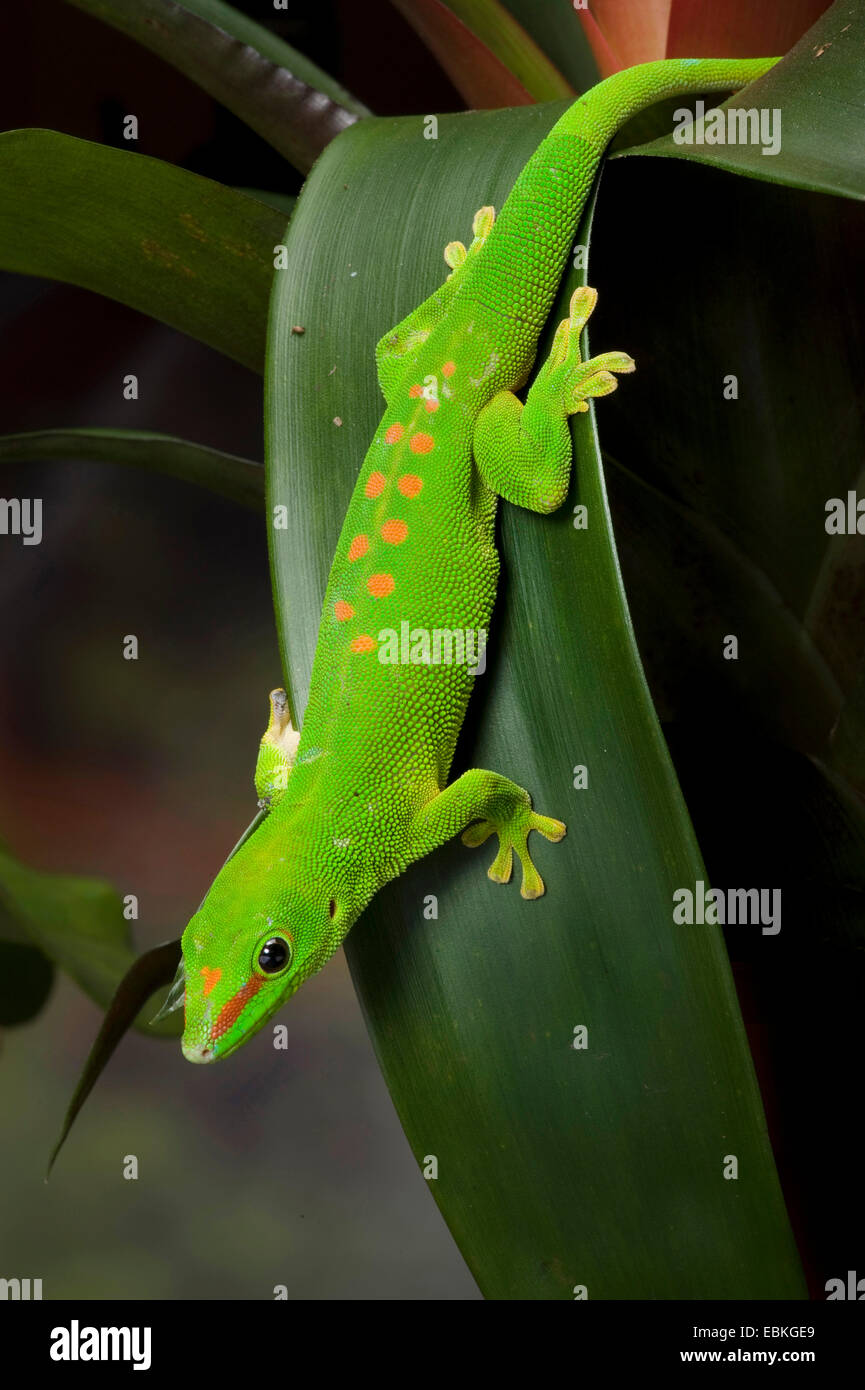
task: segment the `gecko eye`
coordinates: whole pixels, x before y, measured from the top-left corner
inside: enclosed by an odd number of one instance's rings
[[[267,939],[258,954],[257,959],[257,966],[264,973],[270,975],[279,973],[285,969],[290,962],[292,953],[289,943],[283,937],[272,937]]]
[[[335,916],[337,905],[335,900],[331,899],[329,903],[329,915],[332,920]]]

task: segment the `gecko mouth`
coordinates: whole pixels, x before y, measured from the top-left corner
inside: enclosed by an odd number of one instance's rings
[[[186,1060],[195,1063],[206,1063],[214,1061],[217,1056],[217,1052],[215,1048],[207,1044],[194,1044],[182,1042],[182,1049],[183,1055]]]

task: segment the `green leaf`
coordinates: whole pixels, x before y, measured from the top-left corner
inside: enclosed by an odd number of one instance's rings
[[[406,18],[432,53],[469,106],[483,108],[529,104],[533,100],[532,95],[496,52],[490,48],[441,0],[393,0],[393,4]]]
[[[238,187],[235,191],[264,203],[278,211],[284,213],[289,216],[293,213],[297,200],[295,196],[269,190],[262,190],[244,187]]]
[[[220,0],[186,0],[182,5],[170,0],[66,0],[73,5],[119,29],[179,69],[252,128],[301,171],[306,172],[328,142],[360,116],[368,114],[367,108],[313,63],[262,26]]]
[[[233,190],[150,157],[106,147],[46,130],[17,130],[0,135],[0,268],[65,281],[109,296],[185,332],[257,371],[262,368],[268,293],[273,273],[274,247],[283,240],[286,216]]]
[[[551,0],[540,6],[536,0],[503,0],[507,8],[564,76],[576,93],[584,91],[597,82],[599,75],[591,50],[571,0]]]
[[[167,1034],[175,1036],[181,1033],[183,1014],[178,1012],[182,1002],[184,977],[179,968],[182,962],[181,939],[176,938],[152,949],[133,959],[116,985],[100,1029],[86,1060],[68,1108],[59,1137],[50,1155],[48,1166],[50,1172],[86,1100],[129,1028],[134,1025],[151,1037]],[[227,857],[231,858],[265,819],[266,811],[259,810]],[[170,988],[157,1012],[152,1001],[157,990],[173,984],[176,988]]]
[[[463,22],[518,80],[534,101],[539,102],[573,95],[573,89],[551,59],[535,42],[527,31],[499,0],[448,0],[447,8],[454,12]]]
[[[588,414],[575,426],[576,474],[570,501],[552,518],[501,507],[503,578],[495,621],[498,659],[475,693],[461,744],[460,766],[490,766],[530,788],[536,806],[568,822],[567,840],[536,850],[549,893],[531,905],[486,878],[484,860],[455,844],[418,865],[379,895],[345,945],[379,1059],[417,1162],[435,1153],[439,1175],[429,1186],[484,1294],[497,1298],[572,1298],[574,1285],[585,1284],[591,1298],[799,1298],[804,1294],[723,942],[716,928],[678,928],[672,921],[673,892],[706,876],[645,684],[620,581],[593,421]],[[416,121],[363,122],[330,146],[312,174],[288,234],[288,267],[276,278],[271,310],[266,395],[269,505],[288,502],[288,530],[271,531],[271,562],[281,641],[298,714],[303,713],[327,573],[358,467],[383,409],[372,360],[375,341],[442,280],[442,246],[465,233],[480,202],[500,203],[559,110],[546,107],[440,118],[440,140],[419,165]],[[745,1181],[722,1180],[723,1154],[737,1153]],[[590,529],[576,532],[570,512],[577,500],[589,507]],[[318,319],[321,331],[296,340],[289,325]],[[589,789],[574,791],[574,766],[589,767]],[[431,893],[438,900],[438,920],[425,921],[422,906]],[[589,1051],[572,1046],[577,1026],[589,1028]],[[412,246],[411,258],[384,256],[386,246]]]
[[[20,462],[52,460],[81,460],[117,463],[162,473],[209,489],[247,507],[260,511],[264,497],[264,469],[260,463],[185,440],[152,432],[91,427],[34,431],[0,436],[0,462]]]
[[[90,878],[41,872],[21,864],[0,842],[0,938],[36,947],[65,972],[98,1004],[106,1006],[135,958],[120,896],[107,882]],[[175,1019],[167,1019],[157,1027],[160,1034],[176,1035],[180,1030]],[[136,1026],[146,1028],[148,1019],[141,1017]]]
[[[836,0],[786,57],[747,90],[747,101],[734,94],[720,109],[752,109],[781,112],[779,152],[764,155],[762,142],[749,140],[731,144],[678,144],[671,133],[650,144],[621,152],[618,158],[634,154],[696,161],[758,179],[857,198],[865,198],[865,151],[862,140],[862,106],[865,99],[865,66],[860,59],[865,38],[865,12],[856,0]]]
[[[181,943],[179,938],[151,949],[134,960],[120,982],[107,1010],[101,1027],[92,1047],[69,1105],[59,1137],[49,1157],[46,1179],[60,1152],[83,1105],[123,1037],[158,989],[171,983],[175,976],[181,957]],[[173,1034],[181,1031],[176,1015],[164,1015],[159,1018]]]

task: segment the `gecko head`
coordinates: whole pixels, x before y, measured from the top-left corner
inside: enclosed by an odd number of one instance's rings
[[[182,944],[185,985],[185,1024],[181,1048],[186,1059],[199,1064],[227,1057],[258,1031],[313,973],[322,967],[338,947],[365,904],[356,907],[350,895],[332,884],[306,884],[302,892],[284,891],[269,900],[267,910],[256,911],[253,902],[226,903],[215,886],[183,934]]]

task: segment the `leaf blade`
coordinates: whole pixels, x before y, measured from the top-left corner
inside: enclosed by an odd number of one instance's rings
[[[282,242],[286,215],[219,184],[144,155],[118,150],[50,131],[20,130],[0,134],[0,264],[4,269],[69,282],[113,298],[197,338],[256,371],[261,371],[268,297],[273,270],[273,246]]]
[[[306,172],[330,139],[367,112],[367,108],[313,63],[262,26],[220,0],[186,0],[182,5],[170,0],[66,0],[71,4],[122,31],[185,73],[205,91],[228,108],[302,172]]]
[[[264,497],[264,469],[261,463],[172,436],[148,431],[92,427],[88,428],[60,428],[0,435],[0,462],[14,463],[51,460],[101,461],[155,471],[208,489],[251,509],[261,509]]]

